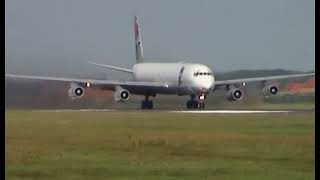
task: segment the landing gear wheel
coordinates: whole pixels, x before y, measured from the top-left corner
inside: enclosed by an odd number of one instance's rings
[[[146,109],[146,101],[142,101],[141,104],[141,109]]]
[[[145,101],[142,101],[141,105],[141,109],[153,109],[153,102],[152,101],[148,101],[144,100]]]
[[[191,109],[191,105],[190,101],[187,101],[186,106],[187,109]]]
[[[195,97],[195,95],[191,95],[191,100],[187,101],[186,105],[187,109],[204,109],[205,107],[205,103],[203,101],[199,101],[195,100],[196,95]]]
[[[187,101],[186,105],[187,109],[192,109],[193,107],[193,101],[189,100],[190,101]]]
[[[199,102],[190,100],[188,101],[187,101],[186,105],[187,109],[198,109],[198,103]]]
[[[148,109],[153,109],[153,102],[152,101],[148,101],[148,107],[147,105]]]
[[[200,104],[196,101],[193,101],[192,104],[192,108],[194,109],[198,109],[199,105]]]
[[[149,95],[146,95],[145,98],[146,99],[142,101],[141,105],[141,109],[153,109],[153,102],[151,101],[149,101]]]
[[[204,102],[200,102],[199,105],[199,109],[205,109],[205,103]]]

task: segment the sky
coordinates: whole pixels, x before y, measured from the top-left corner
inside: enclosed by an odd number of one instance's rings
[[[149,62],[175,62],[180,61],[206,64],[215,72],[221,72],[244,69],[282,69],[306,71],[315,69],[315,0],[171,0],[39,0],[5,0],[5,50],[6,72],[18,74],[32,74],[43,75],[80,73],[85,77],[93,73],[101,73],[107,71],[86,63],[88,61],[130,68],[134,65],[135,59],[133,21],[133,16],[137,15],[139,19],[144,50],[145,59]]]

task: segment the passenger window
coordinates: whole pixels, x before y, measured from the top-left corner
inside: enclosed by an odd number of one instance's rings
[[[200,75],[204,74],[200,72],[199,75]]]

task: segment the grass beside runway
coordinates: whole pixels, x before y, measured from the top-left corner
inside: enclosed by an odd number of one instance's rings
[[[223,106],[226,107],[223,109],[238,109],[236,110],[242,109],[246,109],[255,110],[253,109],[262,110],[279,110],[283,109],[290,110],[310,110],[314,109],[315,105],[314,103],[306,102],[300,102],[298,103],[263,103],[253,104],[251,105],[236,103],[232,105],[227,105]],[[218,108],[216,109],[221,109],[219,108]]]
[[[314,179],[315,170],[314,165],[314,127],[315,121],[313,112],[301,113],[267,114],[180,114],[160,112],[39,112],[23,111],[10,111],[6,112],[5,132],[6,179],[13,179],[170,179],[273,179]]]

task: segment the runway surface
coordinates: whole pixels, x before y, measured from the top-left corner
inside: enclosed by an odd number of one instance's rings
[[[195,111],[170,111],[168,112],[177,113],[193,113],[210,114],[249,114],[266,113],[289,113],[294,112],[296,111],[287,110],[283,111],[273,110],[199,110]]]
[[[311,112],[314,110],[126,110],[108,109],[55,109],[51,110],[33,110],[31,111],[46,112],[158,112],[177,113],[185,113],[204,114],[252,114],[281,113],[286,113],[305,112]]]

